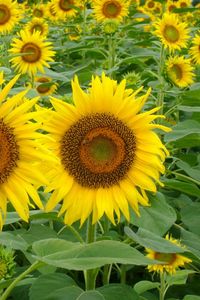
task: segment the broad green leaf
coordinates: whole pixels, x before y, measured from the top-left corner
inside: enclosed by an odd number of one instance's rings
[[[185,300],[200,300],[200,296],[192,295],[187,295],[182,299]]]
[[[172,142],[194,133],[200,134],[200,123],[196,121],[192,120],[185,120],[187,121],[180,122],[172,128],[172,131],[166,134],[165,134],[164,138],[165,142]]]
[[[200,259],[200,237],[197,235],[186,230],[182,228],[181,231],[181,240],[182,244],[187,246],[187,247],[194,255]]]
[[[162,235],[166,233],[172,225],[173,225],[177,218],[176,213],[172,207],[166,203],[164,196],[160,193],[157,193],[155,197],[151,196],[150,207],[140,207],[140,217],[138,217],[134,212],[131,216],[131,223],[141,228],[143,228],[151,231],[152,232],[162,236]]]
[[[76,300],[105,300],[104,296],[99,292],[97,291],[88,291],[84,292],[78,296]]]
[[[200,197],[200,190],[195,184],[181,181],[173,179],[164,179],[163,181],[165,185],[165,187],[176,190],[189,195],[193,196]]]
[[[97,289],[104,297],[105,300],[139,300],[139,296],[138,295],[130,286],[122,284],[108,284],[110,285],[106,285]]]
[[[145,229],[139,228],[138,232],[136,233],[132,231],[129,227],[125,227],[125,230],[124,230],[128,237],[132,239],[139,244],[146,248],[149,248],[155,251],[165,253],[178,253],[185,252],[185,249],[184,249],[169,241]]]
[[[181,105],[177,107],[179,108],[178,109],[182,111],[189,112],[200,112],[200,107],[198,106],[185,106]]]
[[[16,212],[7,212],[5,223],[5,225],[11,224],[16,222],[20,221],[21,218],[19,216]]]
[[[183,170],[191,177],[200,182],[200,169],[194,168],[193,168],[188,164],[187,163],[180,160],[176,162],[176,164],[179,168]]]
[[[198,202],[194,202],[181,208],[181,219],[183,223],[187,226],[189,230],[196,234],[200,235],[200,203]]]
[[[139,295],[142,294],[147,291],[153,289],[157,288],[161,285],[160,284],[159,282],[153,282],[145,280],[143,281],[141,281],[137,283],[134,285],[134,289]]]
[[[28,245],[26,241],[20,236],[15,236],[15,232],[0,232],[0,244],[1,244],[5,246],[9,247],[13,249],[25,251],[28,247]]]
[[[48,226],[43,225],[39,224],[31,224],[31,225],[28,231],[26,231],[21,235],[26,242],[30,244],[31,244],[36,241],[51,238],[56,238],[57,236],[56,232]]]
[[[177,270],[175,274],[169,275],[167,275],[166,281],[169,286],[176,285],[182,285],[186,283],[188,276],[189,275],[195,273],[195,271],[191,270]]]
[[[102,266],[106,264],[119,263],[126,264],[145,265],[152,262],[138,251],[130,246],[121,242],[109,240],[95,242],[90,244],[83,244],[68,242],[64,240],[54,239],[49,239],[36,242],[33,245],[33,250],[39,260],[53,266],[69,269],[78,270],[83,270],[95,268]]]
[[[56,299],[58,298],[53,298],[53,296],[55,297],[57,293],[60,293],[60,290],[67,287],[71,287],[76,285],[72,278],[64,274],[60,273],[52,273],[54,274],[43,275],[39,276],[34,282],[30,289],[29,296],[30,296],[30,300],[43,300]]]

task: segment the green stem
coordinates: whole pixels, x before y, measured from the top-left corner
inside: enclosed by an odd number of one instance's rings
[[[181,177],[190,181],[198,185],[200,185],[200,181],[194,179],[190,177],[179,173],[174,171],[170,171],[170,174],[173,174],[177,176]]]
[[[121,284],[126,284],[126,265],[122,265],[121,268]]]
[[[160,58],[158,70],[158,76],[160,88],[158,93],[157,100],[156,106],[161,107],[159,111],[156,113],[161,114],[163,114],[163,108],[165,92],[164,91],[164,84],[165,82],[163,76],[164,63],[165,59],[165,54],[164,47],[162,44],[160,54]]]
[[[80,234],[79,233],[74,227],[69,225],[66,225],[62,227],[57,234],[58,235],[62,234],[61,233],[64,229],[69,228],[69,229],[77,239],[80,243],[84,243],[84,241]]]
[[[10,294],[17,284],[19,282],[23,279],[29,274],[40,267],[44,265],[42,262],[36,261],[35,263],[30,266],[27,270],[22,273],[16,278],[15,279],[4,292],[2,296],[1,295],[0,300],[6,300],[7,298]]]
[[[103,285],[109,284],[112,267],[112,263],[111,265],[105,265],[103,271]]]
[[[113,72],[112,69],[115,65],[115,39],[113,37],[109,36],[108,41],[108,50],[109,54],[108,59],[108,66],[109,70],[111,70],[110,76],[112,77],[113,76]]]
[[[160,283],[159,296],[159,300],[163,300],[165,299],[165,295],[167,291],[168,287],[166,283],[165,276],[166,278],[166,276],[165,272],[161,272],[163,273],[160,273]]]
[[[84,273],[85,280],[85,284],[86,290],[91,290],[95,289],[96,278],[97,274],[96,269],[89,269],[91,270],[86,270]],[[86,243],[91,243],[95,241],[96,239],[96,225],[93,225],[92,222],[92,215],[90,215],[90,216],[88,219],[87,226]]]

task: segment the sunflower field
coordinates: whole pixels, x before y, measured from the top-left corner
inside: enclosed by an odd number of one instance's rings
[[[0,300],[200,300],[200,105],[200,0],[48,0],[39,1],[0,0]]]

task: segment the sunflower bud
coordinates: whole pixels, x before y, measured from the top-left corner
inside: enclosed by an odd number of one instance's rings
[[[14,255],[13,251],[5,248],[1,246],[0,247],[0,280],[10,278],[14,273],[15,264],[14,259]]]
[[[114,34],[118,29],[118,25],[119,23],[117,21],[113,20],[109,20],[105,22],[103,26],[103,29],[106,34]]]

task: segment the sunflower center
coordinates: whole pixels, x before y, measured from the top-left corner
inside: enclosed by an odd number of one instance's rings
[[[187,7],[187,4],[185,2],[181,2],[180,5],[181,8],[183,8]]]
[[[131,167],[135,157],[136,142],[134,134],[131,129],[126,126],[122,121],[110,114],[104,113],[95,113],[81,118],[68,129],[61,140],[60,146],[61,161],[66,171],[82,186],[95,189],[102,187],[109,187],[119,183],[119,181],[124,178]]]
[[[43,17],[43,11],[41,9],[37,8],[33,10],[33,14],[34,16],[39,18],[42,17]]]
[[[105,17],[106,16],[108,18],[114,18],[118,16],[120,14],[121,10],[121,6],[119,2],[115,1],[107,1],[103,6],[102,11]]]
[[[177,79],[181,79],[183,74],[181,67],[177,64],[175,64],[171,67],[170,71],[175,75]]]
[[[11,14],[10,16],[10,11],[8,7],[6,5],[2,4],[0,4],[0,25],[2,25],[6,23],[7,23],[10,18]]]
[[[0,142],[1,140],[0,149],[0,184],[4,183],[10,175],[15,167],[17,166],[17,162],[19,159],[19,150],[18,145],[17,145],[15,136],[13,133],[13,129],[4,124],[3,120],[1,118],[0,120]]]
[[[164,36],[168,42],[174,43],[178,41],[180,36],[179,37],[179,33],[177,29],[172,25],[166,25],[164,29]]]
[[[39,24],[34,24],[36,25],[33,25],[31,29],[31,33],[35,32],[33,31],[38,31],[42,33],[43,33],[43,26]]]
[[[174,10],[176,7],[175,5],[170,5],[168,9],[170,12]]]
[[[33,63],[38,61],[40,59],[41,55],[41,51],[39,47],[33,43],[27,43],[22,47],[21,52],[21,53],[25,53],[22,57],[23,60],[29,63]]]
[[[153,8],[155,5],[154,1],[150,1],[150,3],[149,1],[147,5],[148,7],[149,8]]]
[[[74,5],[74,1],[72,0],[60,0],[59,5],[62,10],[67,11],[71,10],[73,8],[70,6]]]
[[[43,83],[37,86],[37,91],[42,94],[48,92],[49,90],[49,86],[45,85],[45,83],[49,83],[50,82],[47,78],[43,77],[41,79],[40,77],[37,81],[41,83]]]
[[[166,262],[166,264],[171,264],[175,261],[176,257],[176,254],[174,253],[164,253],[156,252],[155,255],[155,259],[161,261]]]

